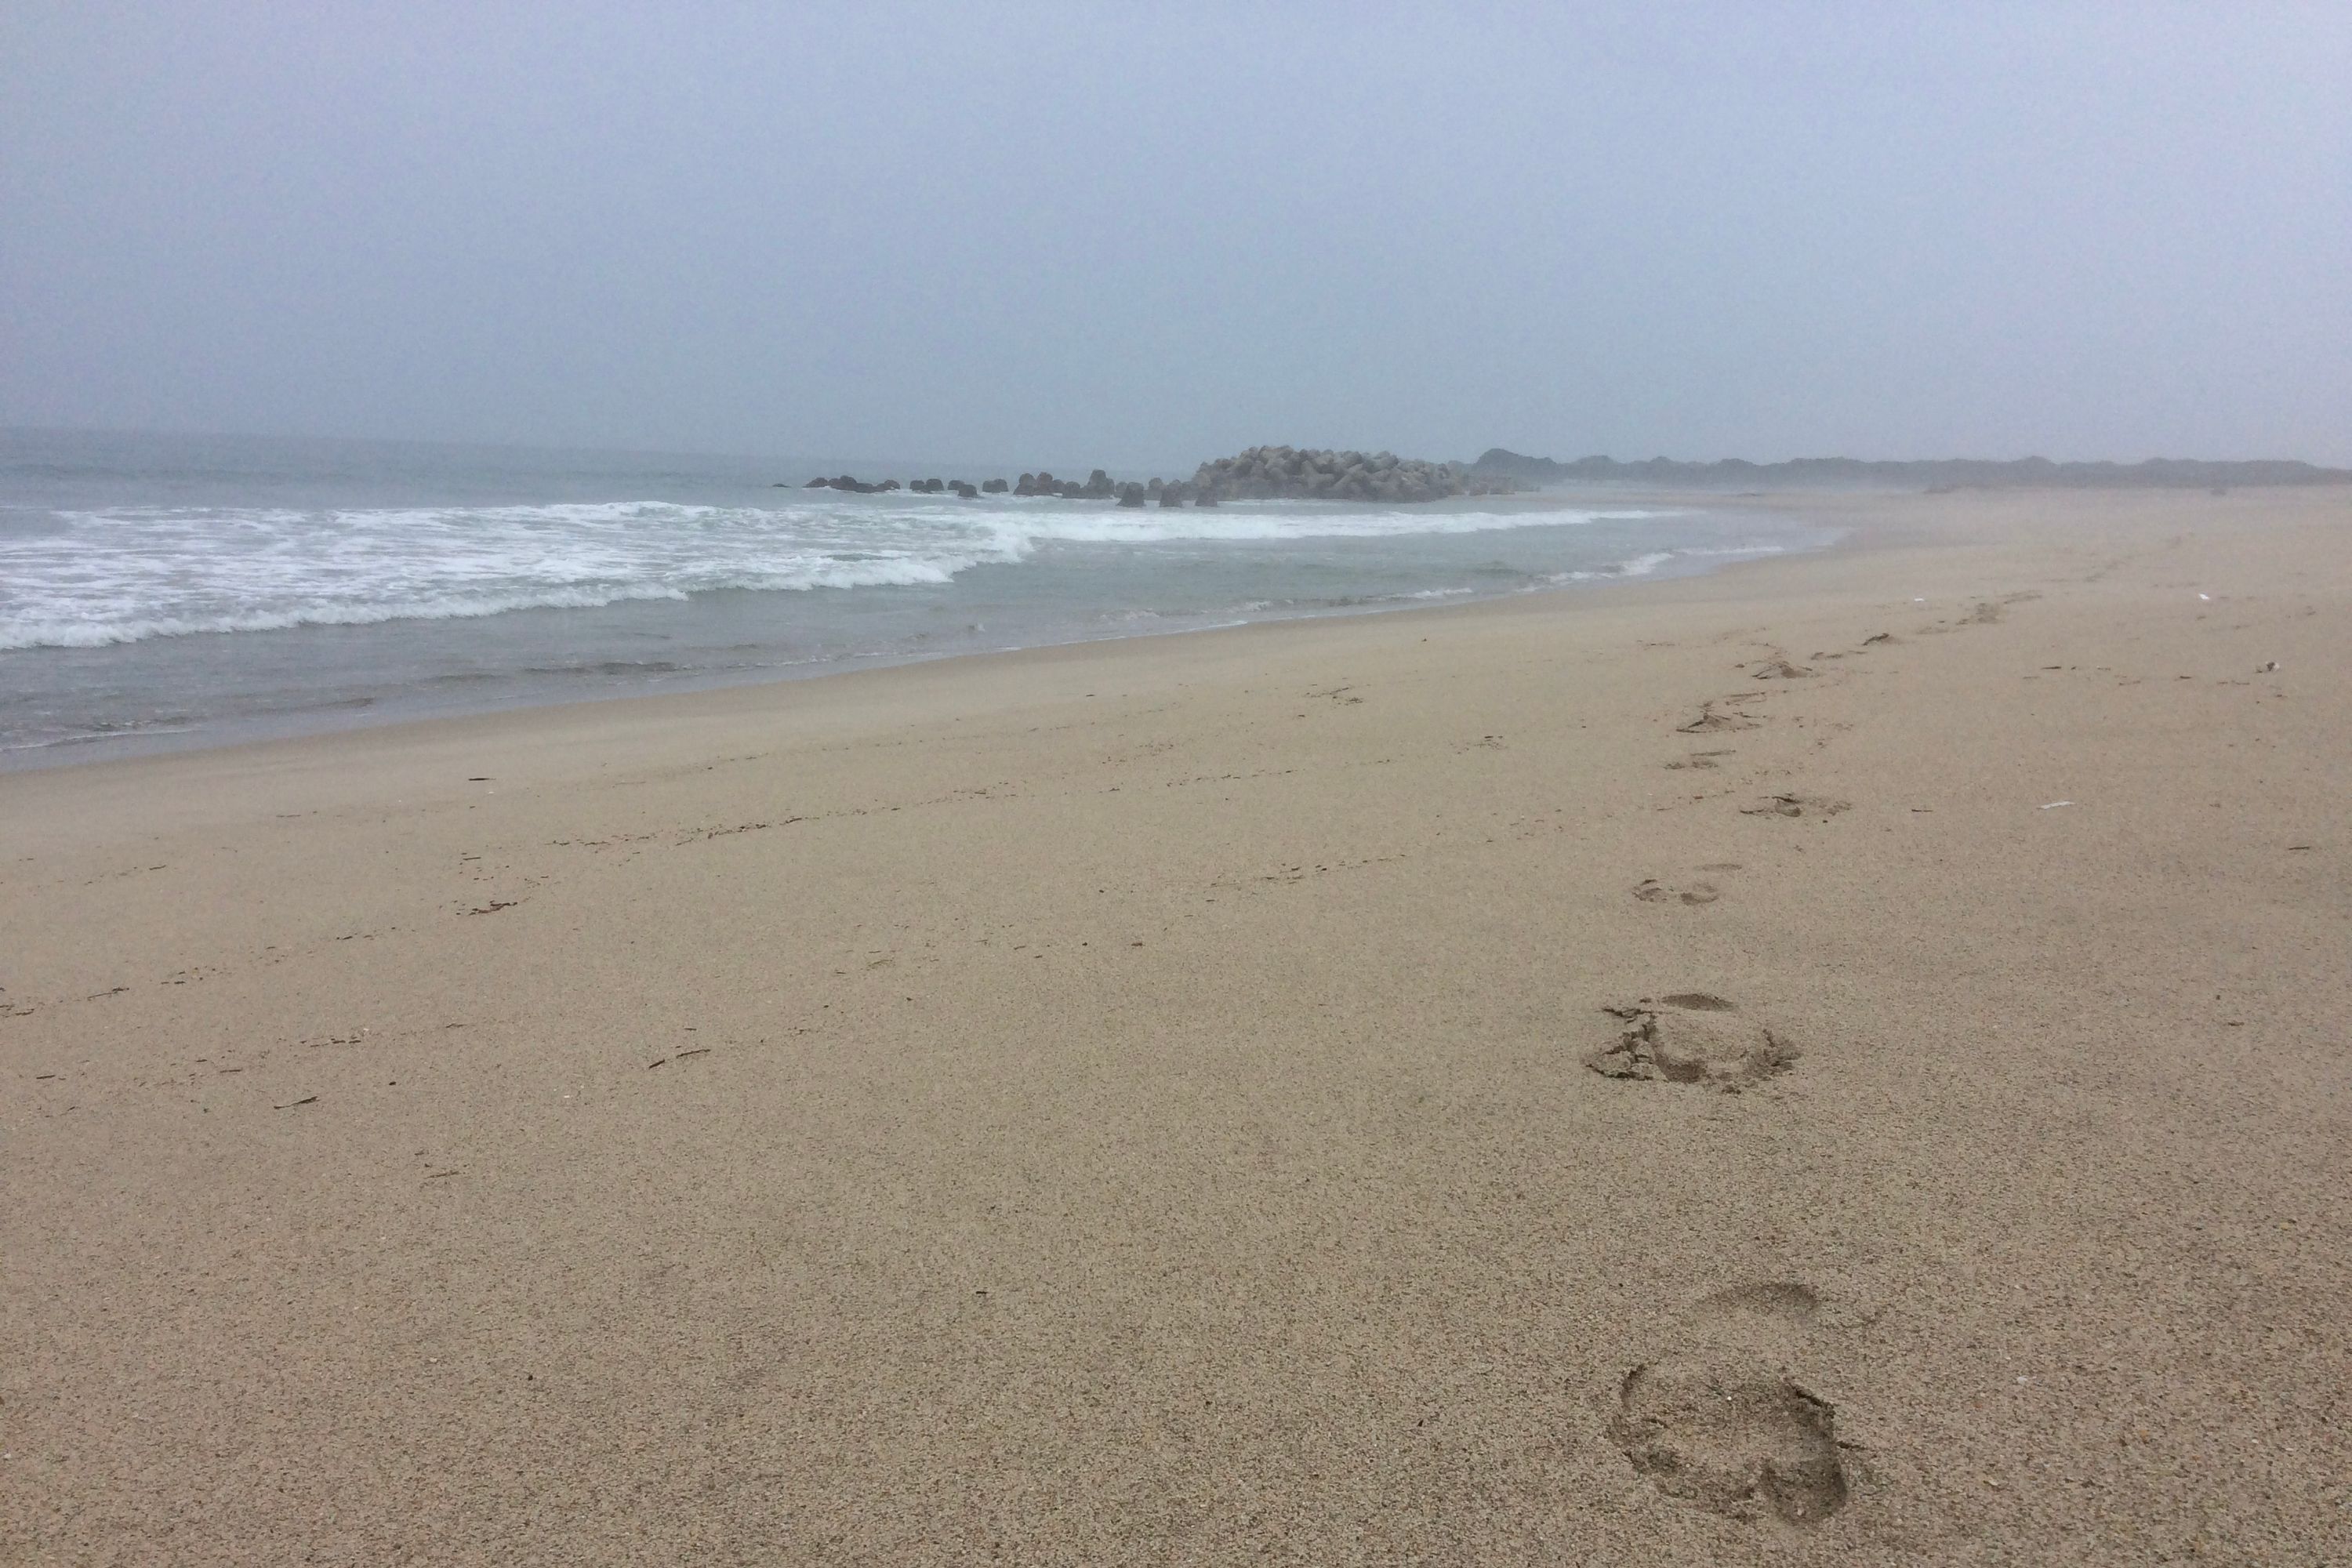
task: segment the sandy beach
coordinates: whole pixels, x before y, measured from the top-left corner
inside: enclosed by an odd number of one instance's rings
[[[0,1554],[7,1563],[2343,1563],[2352,1555],[2352,494],[2311,490],[1786,497],[1767,502],[1853,530],[1846,546],[1710,574],[1472,605],[982,657],[784,685],[558,708],[0,777]]]

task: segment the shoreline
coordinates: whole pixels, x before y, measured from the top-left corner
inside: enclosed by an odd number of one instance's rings
[[[2330,1400],[2352,1353],[2352,837],[2348,837],[2352,497],[2242,494],[1821,497],[1841,542],[1668,581],[951,658],[806,680],[534,708],[0,776],[0,1558],[886,1561],[2084,1562],[2352,1557],[2352,1438]]]
[[[1653,568],[1616,579],[1607,572],[1543,588],[1466,589],[1425,605],[1398,601],[1296,610],[1164,630],[1129,629],[996,647],[931,653],[882,651],[840,655],[740,674],[705,669],[668,682],[648,676],[644,689],[592,695],[544,696],[520,690],[469,703],[452,693],[439,706],[398,701],[389,711],[371,712],[379,698],[360,706],[340,700],[274,713],[259,712],[206,720],[188,727],[75,736],[0,749],[0,774],[50,771],[456,720],[643,699],[686,698],[714,691],[752,689],[947,661],[1283,624],[1402,613],[1706,574],[1744,563],[1735,557],[1714,563],[1685,554],[1661,574]],[[1480,504],[1510,511],[1543,512],[1567,504],[1601,510],[1624,510],[1624,498],[1611,502],[1560,491],[1485,499]],[[1722,499],[1676,493],[1652,503],[1673,510],[1735,515],[1741,511],[1802,514],[1804,497],[1790,507],[1730,505]],[[334,628],[304,626],[198,636],[283,637]],[[1774,546],[1765,558],[1808,553],[1828,546]],[[580,612],[526,610],[523,615]]]

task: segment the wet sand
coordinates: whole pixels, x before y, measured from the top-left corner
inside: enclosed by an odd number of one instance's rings
[[[12,1563],[2334,1562],[2352,1559],[2352,495],[2318,491],[1785,499],[1857,531],[1851,547],[1693,578],[1431,611],[988,657],[803,683],[508,714],[0,779],[0,1559]]]

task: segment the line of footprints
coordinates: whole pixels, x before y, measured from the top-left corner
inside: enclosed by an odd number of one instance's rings
[[[1799,1384],[1784,1370],[1816,1327],[1821,1305],[1810,1287],[1790,1280],[1741,1286],[1701,1300],[1662,1354],[1636,1365],[1623,1376],[1608,1433],[1635,1470],[1669,1498],[1741,1520],[1774,1519],[1795,1527],[1818,1524],[1845,1507],[1862,1466],[1859,1447],[1837,1437],[1835,1406]],[[1685,991],[1602,1009],[1617,1024],[1612,1037],[1585,1056],[1590,1069],[1610,1079],[1689,1086],[1737,1094],[1791,1068],[1801,1053],[1790,1040],[1716,994]]]
[[[1667,1498],[1745,1521],[1770,1518],[1793,1526],[1817,1525],[1845,1507],[1860,1468],[1859,1450],[1837,1438],[1835,1409],[1782,1371],[1818,1317],[1819,1302],[1808,1286],[1783,1281],[1738,1287],[1699,1301],[1665,1352],[1634,1366],[1622,1378],[1608,1434],[1633,1467]],[[1618,1025],[1612,1037],[1585,1055],[1588,1068],[1610,1079],[1689,1086],[1738,1094],[1790,1069],[1801,1055],[1796,1046],[1720,995],[1696,991],[1663,994],[1602,1009]],[[1710,701],[1679,732],[1696,736],[1754,728],[1762,721],[1741,709],[1765,695],[1759,691]],[[1844,802],[1792,793],[1764,797],[1744,813],[1797,818],[1831,816],[1848,809]],[[1721,897],[1712,880],[1675,887],[1647,878],[1631,890],[1643,902],[1706,905]],[[1734,752],[1726,748],[1696,752],[1664,765],[1671,770],[1713,770]],[[1815,672],[1775,658],[1753,673],[1759,679],[1804,679]],[[1738,862],[1719,862],[1697,868],[1710,875],[1738,871]]]
[[[1803,1341],[1818,1331],[1821,1304],[1811,1288],[1792,1280],[1740,1286],[1701,1300],[1663,1353],[1625,1373],[1609,1434],[1633,1468],[1667,1497],[1738,1519],[1813,1526],[1843,1510],[1864,1471],[1862,1450],[1836,1435],[1836,1408],[1787,1374]],[[1796,1045],[1720,995],[1695,991],[1663,994],[1602,1009],[1617,1025],[1610,1037],[1585,1055],[1588,1068],[1612,1079],[1692,1086],[1725,1094],[1738,1094],[1791,1069],[1801,1056]],[[1709,700],[1677,732],[1699,736],[1758,728],[1764,721],[1748,709],[1768,695],[1759,689]],[[1791,792],[1769,795],[1742,809],[1745,815],[1812,820],[1841,815],[1848,802]],[[1678,888],[1647,878],[1631,890],[1643,902],[1706,905],[1721,897],[1714,882],[1698,879]],[[1818,673],[1776,654],[1748,673],[1759,680],[1803,680]],[[1664,764],[1670,770],[1717,770],[1732,748],[1695,751]],[[1842,658],[1895,640],[1881,632],[1847,653],[1816,654],[1816,660]],[[1999,606],[1985,604],[1965,625],[1998,621]],[[1709,875],[1738,871],[1738,862],[1719,862],[1696,868]]]
[[[1760,689],[1734,693],[1703,702],[1698,717],[1675,727],[1678,734],[1698,736],[1760,728],[1767,721],[1748,708],[1769,699],[1770,692]],[[1821,821],[1852,809],[1849,801],[1794,792],[1768,795],[1741,808],[1742,815]],[[1634,897],[1647,902],[1675,902],[1694,906],[1714,903],[1722,894],[1713,882],[1698,879],[1685,887],[1671,887],[1654,879],[1645,879],[1631,889]],[[1746,671],[1754,680],[1790,681],[1815,679],[1819,671],[1792,662],[1776,652]],[[1726,746],[1691,752],[1662,764],[1669,771],[1717,771],[1738,750]],[[1735,862],[1699,867],[1701,872],[1736,871],[1741,868]],[[1885,633],[1867,638],[1857,652],[1893,640]],[[1844,654],[1815,654],[1816,660],[1843,658]]]

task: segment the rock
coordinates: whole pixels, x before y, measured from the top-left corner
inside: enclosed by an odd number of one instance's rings
[[[1122,509],[1139,509],[1145,506],[1147,494],[1145,487],[1140,484],[1129,482],[1119,489],[1118,504]]]
[[[980,491],[976,487],[963,480],[950,481],[953,491],[961,499],[970,500],[979,499]]]
[[[1171,482],[1161,489],[1159,493],[1159,504],[1163,508],[1182,507],[1187,498],[1187,487],[1181,482]]]
[[[1475,481],[1456,465],[1398,458],[1394,454],[1260,447],[1201,466],[1194,478],[1194,490],[1246,499],[1325,499],[1359,501],[1418,502],[1460,495],[1508,492],[1510,481],[1482,474]]]
[[[980,488],[984,493],[996,494],[1005,493],[1008,489],[1008,482],[1000,478],[984,480]]]

